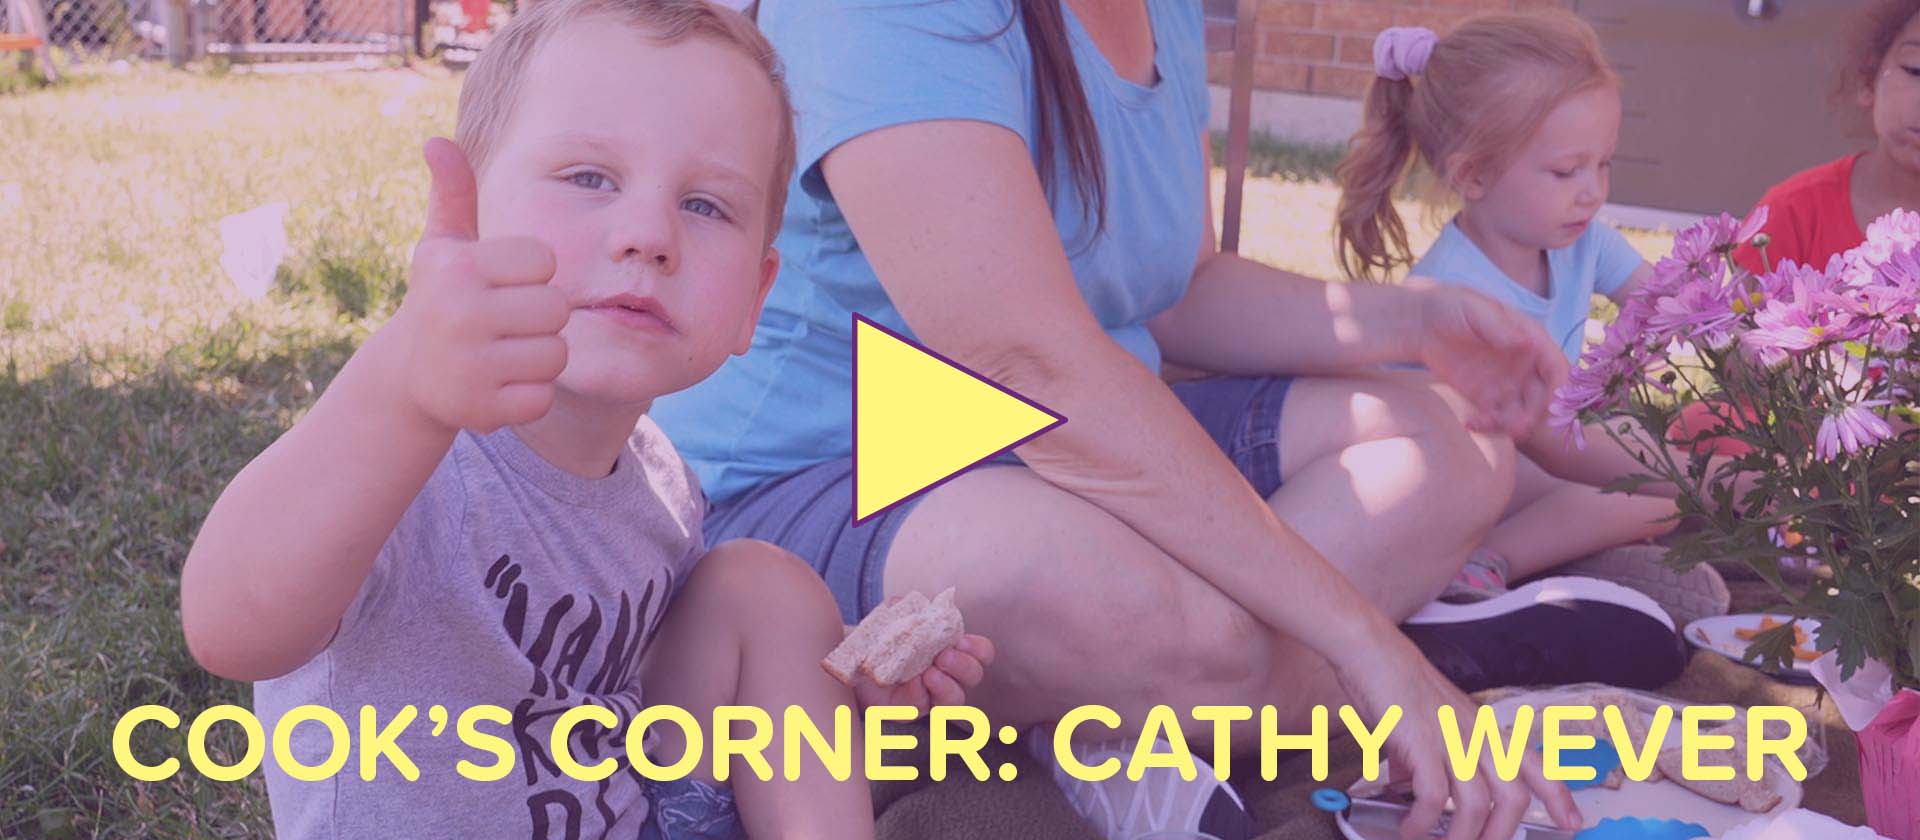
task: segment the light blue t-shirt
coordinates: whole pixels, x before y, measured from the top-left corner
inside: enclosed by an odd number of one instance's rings
[[[888,297],[825,183],[819,163],[836,146],[865,133],[898,124],[953,119],[981,121],[1012,129],[1034,149],[1035,96],[1029,46],[1011,0],[810,0],[762,4],[758,22],[785,64],[797,116],[798,162],[777,244],[783,263],[747,354],[731,359],[706,382],[656,401],[650,413],[694,467],[711,499],[723,500],[765,481],[851,453],[851,315],[856,312],[904,335],[914,335]],[[1161,354],[1144,323],[1184,296],[1206,231],[1206,184],[1201,145],[1209,110],[1201,4],[1187,0],[1149,0],[1158,81],[1148,88],[1119,77],[1066,5],[1062,6],[1075,59],[1099,138],[1106,184],[1106,228],[1097,239],[1073,183],[1063,146],[1058,145],[1051,208],[1076,281],[1092,313],[1113,339],[1151,369],[1159,370]]]
[[[1428,277],[1440,282],[1470,287],[1539,321],[1572,362],[1577,360],[1583,349],[1586,325],[1595,292],[1612,297],[1644,262],[1644,258],[1612,227],[1596,221],[1569,247],[1547,251],[1550,295],[1543,297],[1513,281],[1484,254],[1453,222],[1448,222],[1431,248],[1414,265],[1409,273]]]

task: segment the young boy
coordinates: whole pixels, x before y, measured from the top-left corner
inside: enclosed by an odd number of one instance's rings
[[[270,759],[267,780],[279,836],[575,837],[872,836],[871,802],[864,780],[839,783],[814,759],[784,782],[780,710],[797,703],[823,728],[855,697],[817,665],[844,633],[830,592],[804,563],[764,543],[732,542],[702,556],[701,497],[692,475],[645,413],[653,399],[703,380],[731,354],[744,353],[779,262],[772,243],[794,161],[791,111],[769,47],[745,17],[699,0],[549,0],[525,6],[471,69],[462,92],[455,144],[436,138],[424,150],[432,176],[427,221],[399,312],[354,355],[306,417],[242,471],[212,509],[182,572],[182,623],[191,651],[210,672],[256,682],[255,703],[268,731],[287,710],[312,703],[332,709],[358,734],[364,705],[384,729],[410,704],[420,715],[395,741],[418,768],[417,779],[378,755],[371,782],[357,760],[322,782],[297,781]],[[706,757],[686,781],[647,783],[626,762],[626,723],[645,705],[679,705],[704,723],[716,705],[758,705],[773,716],[772,781],[763,782],[735,759],[730,789],[714,781]],[[512,769],[500,781],[469,781],[456,767],[498,763],[445,724],[478,704],[509,709],[512,723],[479,727],[511,745]],[[575,726],[570,757],[587,767],[613,757],[620,770],[597,782],[563,774],[550,748],[554,719],[582,703],[611,708],[620,724]],[[326,765],[335,743],[323,724],[293,727],[290,754],[307,767]],[[686,747],[677,726],[653,728],[646,753],[671,765]]]

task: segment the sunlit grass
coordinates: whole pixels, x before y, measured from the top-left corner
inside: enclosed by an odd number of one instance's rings
[[[134,64],[122,75],[103,74],[0,96],[0,363],[0,705],[0,836],[249,837],[271,833],[260,781],[215,784],[190,771],[158,785],[135,784],[112,762],[111,726],[121,713],[144,702],[166,705],[187,717],[217,702],[251,705],[248,687],[205,675],[185,652],[177,617],[177,572],[200,519],[227,479],[298,416],[362,338],[394,305],[424,208],[425,172],[417,157],[422,139],[450,130],[458,82],[404,71],[291,76],[199,75]],[[220,217],[281,199],[288,202],[289,251],[274,291],[261,302],[241,297],[220,268]],[[145,760],[184,755],[182,731],[162,736],[156,727],[135,743]]]

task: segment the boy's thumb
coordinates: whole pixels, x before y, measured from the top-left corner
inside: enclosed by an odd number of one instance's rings
[[[472,168],[463,150],[450,140],[436,136],[426,142],[423,154],[431,175],[424,238],[446,237],[471,240],[477,238],[477,184]]]

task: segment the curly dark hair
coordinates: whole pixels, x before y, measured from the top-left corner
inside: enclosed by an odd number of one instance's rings
[[[1859,18],[1841,81],[1841,93],[1849,96],[1858,91],[1873,89],[1881,66],[1900,34],[1915,17],[1920,15],[1920,0],[1883,0]]]

